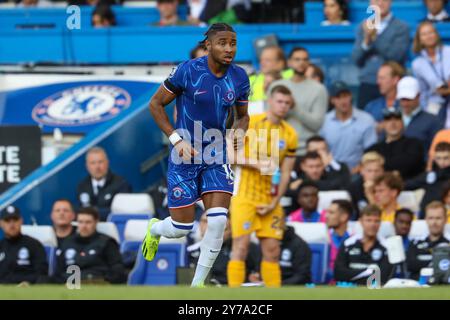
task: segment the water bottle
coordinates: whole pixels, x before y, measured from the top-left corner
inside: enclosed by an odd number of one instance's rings
[[[271,196],[275,196],[278,194],[279,186],[281,178],[281,173],[279,168],[277,168],[272,176],[271,185]]]

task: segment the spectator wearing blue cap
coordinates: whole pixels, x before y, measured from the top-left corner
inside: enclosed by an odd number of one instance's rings
[[[349,167],[353,173],[357,171],[359,163],[365,149],[369,148],[377,141],[376,124],[371,115],[366,112],[353,107],[352,104],[353,101],[352,94],[346,83],[339,81],[333,84],[330,91],[332,105],[335,109],[327,113],[325,117],[325,121],[320,133],[326,140],[332,153],[337,161],[345,163]]]
[[[25,283],[30,284],[38,282],[45,282],[48,271],[48,267],[45,250],[41,243],[37,240],[21,233],[21,229],[23,221],[20,211],[17,207],[9,205],[0,214],[0,226],[4,233],[5,238],[0,241],[0,283],[5,284],[21,284]]]
[[[385,159],[384,168],[387,171],[398,171],[401,175],[403,179],[409,179],[415,177],[423,171],[425,163],[424,162],[424,150],[422,142],[415,138],[406,137],[404,134],[404,126],[400,110],[394,110],[385,109],[383,112],[383,126],[386,134],[383,140],[367,149],[365,152],[374,151],[382,155]]]

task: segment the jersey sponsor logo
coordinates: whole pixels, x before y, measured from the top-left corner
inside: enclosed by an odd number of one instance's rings
[[[361,250],[358,248],[353,248],[349,251],[349,255],[359,255],[361,254]]]
[[[383,254],[383,252],[379,249],[374,249],[371,253],[372,260],[377,261],[378,261],[382,258]]]
[[[96,250],[94,249],[92,249],[88,251],[88,254],[91,255],[95,255],[96,254]]]
[[[207,91],[206,90],[200,91],[198,89],[194,92],[194,96],[197,95],[199,95],[207,93]]]
[[[33,119],[39,123],[44,125],[59,126],[80,126],[102,122],[110,119],[114,117],[123,110],[129,107],[131,103],[131,98],[128,92],[123,89],[116,86],[106,85],[84,85],[64,90],[52,95],[41,101],[33,108],[32,115]]]

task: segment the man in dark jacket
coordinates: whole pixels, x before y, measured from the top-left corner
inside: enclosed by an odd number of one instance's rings
[[[106,153],[102,148],[94,147],[87,152],[86,159],[86,166],[89,176],[82,180],[78,186],[77,191],[77,197],[81,207],[96,207],[100,214],[100,220],[105,221],[110,211],[110,206],[115,195],[119,193],[127,193],[131,192],[131,187],[123,178],[112,173],[109,169],[109,161]]]
[[[387,250],[383,244],[377,239],[377,234],[381,224],[381,211],[377,206],[369,205],[362,210],[360,220],[363,230],[363,235],[355,235],[346,240],[340,248],[335,264],[334,274],[336,281],[352,282],[363,285],[367,284],[367,280],[373,273],[373,269],[369,267],[374,264],[380,268],[380,282],[385,283],[389,278],[391,274],[393,266],[388,262]]]
[[[66,239],[57,251],[57,265],[54,278],[54,282],[64,283],[70,275],[66,272],[68,267],[74,265],[80,268],[82,281],[93,281],[115,283],[126,283],[126,278],[125,271],[118,245],[113,238],[97,232],[96,228],[99,218],[98,212],[93,208],[86,207],[80,210],[77,215],[78,230],[76,234]]]
[[[282,285],[294,285],[310,283],[311,281],[311,251],[307,243],[295,233],[294,227],[287,226],[281,244],[281,250],[280,263],[282,278]]]
[[[434,201],[427,205],[425,219],[428,226],[429,234],[412,240],[407,253],[407,264],[408,270],[411,274],[411,278],[415,280],[419,280],[421,268],[432,267],[432,257],[433,249],[440,247],[446,247],[450,246],[450,240],[444,234],[444,230],[447,219],[447,211],[444,205],[438,201]]]
[[[421,202],[421,209],[420,218],[423,218],[424,214],[424,209],[427,204],[434,200],[440,200],[443,184],[450,180],[450,144],[446,142],[436,144],[433,162],[433,170],[422,174],[405,182],[405,190],[414,190],[422,188],[425,189],[425,194]]]
[[[369,147],[365,152],[374,151],[383,156],[385,160],[384,169],[387,171],[398,171],[401,175],[403,179],[409,179],[415,177],[424,170],[425,161],[423,144],[418,139],[405,137],[403,133],[404,128],[401,111],[393,109],[395,110],[384,109],[383,114],[384,119],[383,126],[386,134],[384,140]]]
[[[11,284],[45,282],[48,272],[48,267],[45,250],[41,243],[37,240],[21,233],[21,228],[23,221],[19,209],[13,206],[8,206],[0,213],[0,225],[6,237],[0,241],[0,283]]]

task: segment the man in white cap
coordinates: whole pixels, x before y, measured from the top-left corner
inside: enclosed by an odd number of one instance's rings
[[[420,106],[420,92],[418,80],[410,76],[405,76],[397,83],[397,98],[400,102],[402,117],[405,128],[405,136],[419,139],[424,145],[424,149],[428,150],[432,140],[437,131],[441,128],[441,123],[437,117],[423,110]]]

